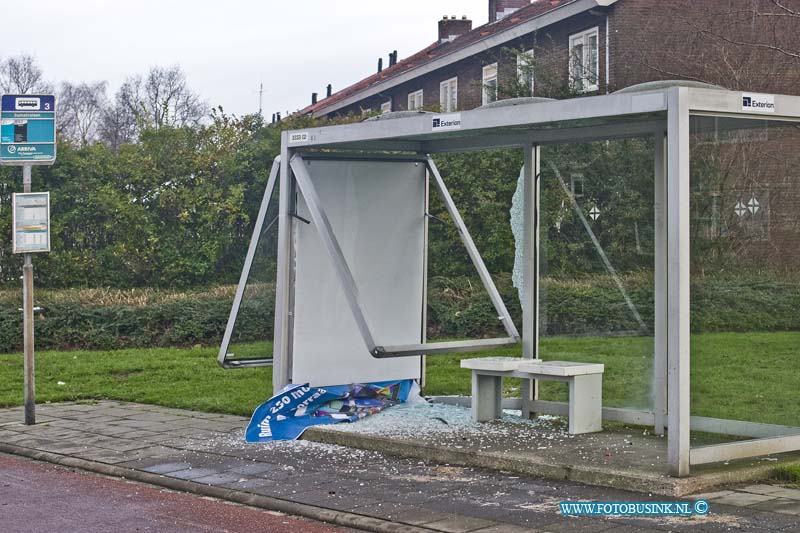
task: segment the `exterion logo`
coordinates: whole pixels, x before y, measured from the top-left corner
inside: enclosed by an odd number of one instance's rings
[[[774,95],[753,94],[743,93],[742,98],[742,110],[744,111],[768,113],[774,113],[775,111]]]
[[[436,116],[432,118],[432,127],[433,131],[440,131],[460,129],[462,125],[460,114],[450,114],[446,115]]]

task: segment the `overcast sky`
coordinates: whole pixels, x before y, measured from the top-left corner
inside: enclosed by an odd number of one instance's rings
[[[437,22],[444,15],[468,15],[476,26],[487,22],[488,0],[405,0],[398,2],[381,1],[319,0],[37,0],[35,4],[38,15],[29,22],[13,16],[3,24],[0,57],[31,53],[43,69],[49,82],[108,80],[110,97],[128,75],[144,73],[152,66],[180,65],[187,75],[190,87],[212,105],[222,105],[226,111],[242,114],[258,111],[258,84],[264,83],[263,112],[269,118],[274,111],[293,111],[309,104],[312,91],[324,96],[326,84],[332,83],[335,91],[377,71],[377,59],[396,49],[401,59],[437,40]],[[0,0],[0,16],[6,20],[11,0]]]

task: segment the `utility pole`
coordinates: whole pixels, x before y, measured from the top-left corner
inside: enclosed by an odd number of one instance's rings
[[[259,98],[259,115],[262,115],[263,92],[263,82],[260,83]]]
[[[23,321],[24,343],[24,421],[26,425],[35,425],[35,370],[34,347],[34,332],[33,309],[34,305],[33,288],[33,277],[32,254],[25,252],[23,270]],[[23,187],[25,193],[31,193],[31,183],[32,169],[31,165],[23,165]]]

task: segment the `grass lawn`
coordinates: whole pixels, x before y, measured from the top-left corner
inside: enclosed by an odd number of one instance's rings
[[[36,357],[36,403],[95,399],[111,399],[152,404],[203,411],[235,414],[249,416],[258,405],[271,395],[271,368],[224,370],[216,364],[217,348],[191,348],[185,349],[155,348],[106,351],[37,352]],[[23,363],[21,354],[0,355],[0,406],[22,405]],[[252,355],[240,350],[242,356]]]
[[[776,468],[775,474],[775,478],[779,481],[787,482],[800,488],[800,464],[793,464],[791,465],[783,465]]]
[[[249,416],[254,408],[271,395],[271,368],[224,370],[216,365],[216,348],[161,348],[108,351],[39,352],[36,357],[37,402],[100,399],[114,399]],[[778,333],[723,333],[693,335],[692,340],[692,414],[697,415],[800,426],[800,332]],[[649,402],[652,358],[652,339],[642,337],[598,338],[550,337],[541,340],[543,359],[550,360],[592,361],[606,364],[604,383],[604,405],[646,408]],[[426,394],[435,395],[466,395],[470,393],[469,371],[459,369],[459,359],[476,355],[460,354],[429,357]],[[20,405],[22,401],[22,355],[0,355],[0,406]],[[566,399],[566,384],[542,383],[542,399]],[[239,356],[263,356],[271,351],[268,343],[236,347]],[[481,356],[519,355],[519,348],[481,352]],[[507,392],[513,396],[519,384],[507,379]]]

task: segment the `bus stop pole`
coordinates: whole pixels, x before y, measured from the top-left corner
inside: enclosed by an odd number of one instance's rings
[[[35,425],[35,385],[34,362],[34,332],[33,309],[34,305],[33,290],[33,275],[32,256],[29,252],[24,255],[23,276],[23,322],[24,344],[24,421],[26,425]],[[23,165],[23,186],[26,193],[31,192],[31,165]]]

